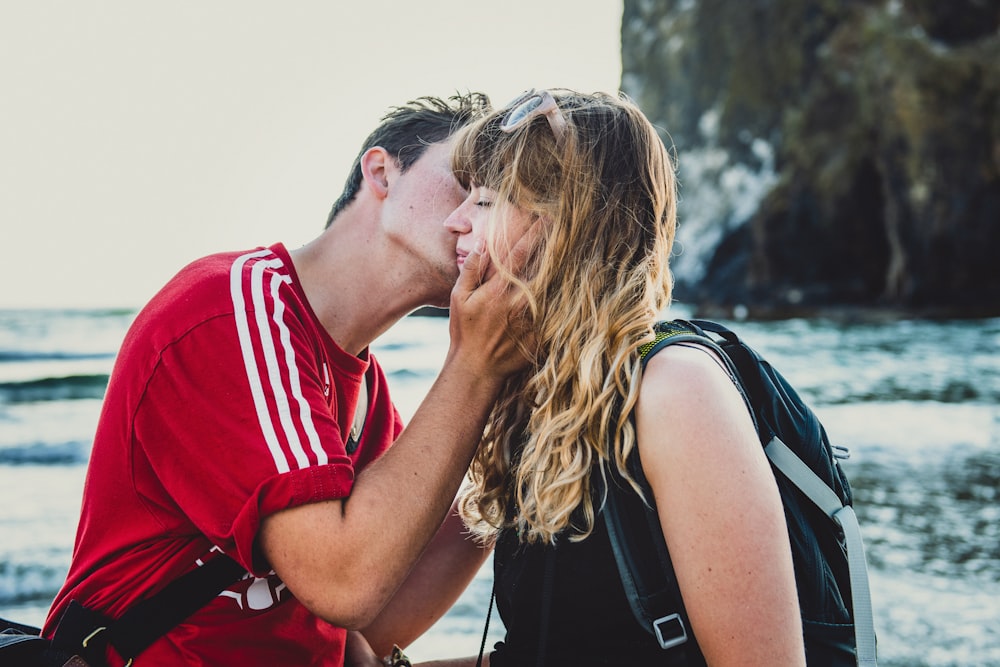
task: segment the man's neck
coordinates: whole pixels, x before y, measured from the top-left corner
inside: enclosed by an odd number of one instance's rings
[[[289,252],[311,307],[324,327],[341,348],[352,354],[359,354],[375,339],[408,313],[428,302],[429,297],[416,290],[398,261],[392,261],[388,244],[371,231],[375,229],[343,216],[332,227],[308,244]]]

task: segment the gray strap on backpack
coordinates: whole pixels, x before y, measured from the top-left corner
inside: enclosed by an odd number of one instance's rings
[[[852,507],[843,504],[834,492],[796,455],[776,436],[763,449],[774,466],[822,511],[842,528],[846,542],[856,640],[857,664],[861,667],[873,667],[877,666],[875,632],[867,568],[862,537],[857,519]]]

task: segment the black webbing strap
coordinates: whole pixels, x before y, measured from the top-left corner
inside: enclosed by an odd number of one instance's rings
[[[662,530],[655,505],[640,498],[612,464],[606,470],[605,500],[602,512],[609,539],[628,602],[637,621],[678,664],[705,665],[704,660],[690,626],[667,546],[662,537]],[[723,364],[727,358],[723,351],[696,326],[684,322],[680,324],[668,323],[657,329],[656,339],[639,350],[643,367],[651,357],[669,345],[692,345],[715,352],[716,362]],[[651,501],[652,493],[635,449],[626,463],[629,473]],[[735,368],[726,364],[725,369],[739,385]]]
[[[209,602],[223,590],[246,574],[246,569],[228,556],[221,555],[194,569],[173,582],[154,597],[138,602],[110,627],[110,642],[124,658],[135,657],[155,641]]]
[[[83,650],[89,661],[102,665],[104,648],[109,644],[128,662],[227,588],[246,574],[246,569],[228,556],[220,555],[173,581],[152,597],[138,602],[117,620],[110,620],[74,602],[69,607],[60,622],[53,639],[54,646],[71,651]]]
[[[495,597],[495,590],[496,588],[495,583],[491,589],[491,594],[480,648],[478,658],[476,663],[476,667],[482,667],[482,663],[490,625],[491,615]]]

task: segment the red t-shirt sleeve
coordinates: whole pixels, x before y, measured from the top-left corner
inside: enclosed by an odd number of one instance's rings
[[[303,322],[279,310],[277,318],[273,311],[258,319],[253,312],[213,318],[200,324],[163,349],[138,407],[134,422],[133,456],[147,459],[156,492],[148,495],[147,506],[169,532],[195,529],[259,576],[268,568],[254,560],[253,544],[262,518],[281,509],[349,495],[355,472],[344,446],[335,411],[336,391],[331,392],[316,342]],[[247,337],[248,323],[257,333]]]

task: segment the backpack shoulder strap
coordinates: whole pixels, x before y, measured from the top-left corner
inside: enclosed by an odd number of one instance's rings
[[[688,320],[676,319],[658,323],[655,328],[656,337],[653,341],[640,347],[641,362],[644,368],[651,357],[669,345],[678,344],[697,347],[711,353],[713,358],[729,376],[742,397],[757,431],[760,435],[760,425],[748,393],[745,388],[740,372],[727,351],[706,332],[711,332],[721,337],[723,346],[740,342],[736,334],[720,324],[706,320]]]
[[[721,350],[707,335],[703,329],[695,323],[679,319],[677,320],[665,321],[657,323],[654,329],[655,336],[653,341],[640,346],[639,351],[642,363],[644,367],[650,358],[669,345],[680,343],[693,343],[706,346],[716,350],[721,354]]]
[[[104,664],[104,650],[109,643],[129,663],[145,649],[246,574],[246,569],[230,557],[222,554],[173,581],[155,595],[137,603],[117,620],[111,620],[72,601],[60,621],[53,638],[53,646],[59,650],[84,653],[90,663],[97,665]]]
[[[614,466],[608,466],[602,514],[625,593],[633,613],[641,627],[654,636],[661,647],[679,658],[686,658],[690,664],[704,664],[696,641],[692,633],[679,588],[673,573],[672,561],[662,535],[662,530],[655,506],[641,498],[621,476]],[[721,363],[727,363],[727,358],[720,348],[697,327],[682,320],[658,323],[655,340],[639,348],[643,366],[655,354],[672,344],[695,344],[712,349]],[[646,498],[651,498],[652,494],[636,450],[627,462],[630,475],[642,489]],[[736,372],[726,364],[731,375]]]
[[[110,637],[112,643],[123,656],[135,657],[156,640],[207,604],[229,586],[242,578],[248,571],[231,557],[221,554],[211,560],[180,577],[155,596],[136,604],[114,623]]]
[[[672,562],[664,540],[655,507],[648,504],[621,478],[614,466],[608,466],[603,506],[601,512],[624,591],[631,610],[640,627],[652,635],[663,649],[694,656],[701,654],[689,629],[689,623],[673,570]],[[639,465],[633,467],[629,459],[630,472],[647,497],[651,497],[651,491]],[[599,477],[594,485],[602,483]]]

